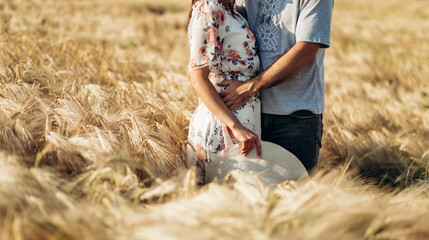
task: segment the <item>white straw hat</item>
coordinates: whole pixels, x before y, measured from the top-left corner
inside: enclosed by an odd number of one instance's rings
[[[297,157],[287,150],[280,146],[271,142],[261,141],[262,149],[262,154],[260,160],[257,156],[256,149],[254,149],[245,157],[241,152],[241,144],[235,144],[226,148],[214,157],[211,163],[207,166],[206,173],[206,181],[211,182],[214,178],[223,179],[226,175],[232,171],[238,170],[244,172],[252,172],[257,174],[262,182],[267,185],[278,184],[288,180],[298,180],[308,176],[306,169]]]

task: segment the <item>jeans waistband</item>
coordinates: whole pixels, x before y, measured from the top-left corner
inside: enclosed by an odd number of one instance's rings
[[[296,111],[290,114],[290,115],[301,116],[316,116],[320,114],[315,114],[312,112],[308,110],[299,110],[297,111]]]
[[[308,117],[313,116],[319,116],[323,114],[316,114],[308,110],[299,110],[297,111],[290,113],[292,114],[286,115],[274,115],[276,114],[261,113],[264,115],[281,116],[303,116],[305,117],[310,116]]]

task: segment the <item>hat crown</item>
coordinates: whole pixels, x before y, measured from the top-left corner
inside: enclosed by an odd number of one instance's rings
[[[254,149],[245,157],[241,152],[241,144],[235,144],[226,148],[214,157],[211,163],[208,164],[206,172],[206,181],[210,183],[214,178],[223,179],[229,172],[237,170],[244,172],[251,172],[257,174],[265,185],[279,184],[287,180],[292,180],[296,181],[300,179],[309,176],[304,166],[298,158],[290,152],[279,145],[269,142],[261,141],[262,151],[261,159],[257,157],[256,149]]]

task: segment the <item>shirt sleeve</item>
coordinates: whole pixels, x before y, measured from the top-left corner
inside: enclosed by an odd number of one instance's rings
[[[333,0],[303,0],[301,3],[299,16],[298,18],[296,32],[296,41],[302,41],[316,43],[320,43],[322,48],[328,48],[330,45],[330,37],[332,16],[333,4]]]
[[[216,67],[221,61],[225,31],[225,10],[216,2],[208,0],[210,1],[203,1],[201,4],[195,5],[192,16],[190,21],[188,30],[190,53],[189,71],[200,69],[207,66]]]

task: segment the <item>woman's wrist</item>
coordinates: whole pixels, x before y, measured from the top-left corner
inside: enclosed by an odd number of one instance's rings
[[[239,119],[232,121],[231,124],[228,124],[227,127],[231,129],[238,129],[243,126],[240,121],[237,120]]]

